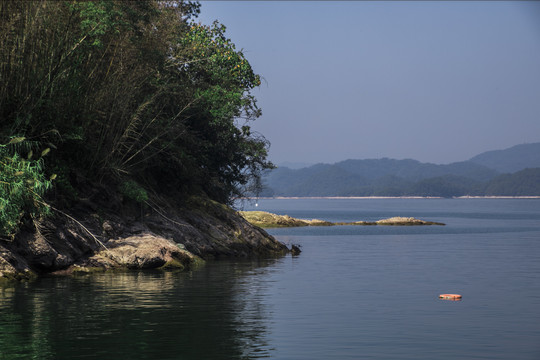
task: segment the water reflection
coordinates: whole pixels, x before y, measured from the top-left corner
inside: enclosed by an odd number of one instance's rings
[[[272,309],[264,300],[264,284],[259,282],[275,260],[252,262],[214,262],[192,272],[135,272],[98,274],[76,277],[44,278],[33,283],[17,284],[0,288],[0,359],[112,359],[123,358],[146,359],[248,359],[269,357],[271,352],[267,338],[266,322]]]

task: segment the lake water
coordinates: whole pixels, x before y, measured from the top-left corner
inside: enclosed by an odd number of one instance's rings
[[[377,226],[351,226],[274,229],[268,231],[284,242],[300,244],[303,251],[300,256],[256,261],[213,261],[188,273],[155,271],[99,274],[71,277],[46,277],[33,282],[0,287],[0,359],[293,359],[531,359],[540,360],[540,199],[345,199],[341,200],[311,199],[307,200],[260,200],[257,209],[304,218],[316,218],[333,221],[376,220],[393,216],[410,216],[448,224],[444,226],[405,227]],[[463,301],[445,301],[438,298],[440,293],[459,293]]]

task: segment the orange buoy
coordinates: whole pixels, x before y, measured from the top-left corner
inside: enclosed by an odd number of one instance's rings
[[[440,294],[439,297],[440,299],[447,300],[461,300],[462,296],[463,295],[455,294]]]

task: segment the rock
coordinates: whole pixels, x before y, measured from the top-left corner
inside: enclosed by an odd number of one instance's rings
[[[310,226],[332,226],[337,225],[334,223],[322,220],[317,219],[313,219],[311,220],[305,220],[308,224]]]
[[[357,225],[366,226],[377,225],[377,222],[360,221],[356,221],[358,222],[351,223],[351,225]]]
[[[432,222],[417,219],[410,217],[391,217],[393,218],[379,220],[375,222],[360,221],[352,222],[340,222],[334,223],[322,220],[315,219],[311,220],[305,220],[293,218],[287,215],[278,215],[261,211],[241,211],[240,214],[243,217],[253,225],[265,228],[282,227],[313,226],[355,225],[359,225],[363,226],[374,225],[393,225],[397,226],[420,225],[445,225],[444,223]]]
[[[298,245],[292,244],[291,249],[291,254],[294,256],[296,256],[300,254],[301,253],[301,249],[299,248],[302,246]]]
[[[127,238],[111,240],[107,242],[107,248],[100,251],[90,259],[90,261],[102,258],[107,258],[115,262],[121,266],[133,269],[146,269],[159,268],[169,264],[175,264],[179,267],[184,268],[188,268],[198,262],[198,258],[186,250],[182,250],[172,241],[150,234],[132,236]]]
[[[393,218],[384,219],[376,221],[377,226],[378,225],[386,225],[399,226],[420,225],[446,225],[443,223],[433,222],[423,221],[425,220],[416,219],[412,217],[391,217]]]
[[[239,214],[253,225],[263,228],[286,227],[316,226],[329,226],[334,225],[333,223],[321,220],[316,219],[308,220],[293,218],[287,215],[278,215],[267,212],[261,211],[240,211]]]
[[[109,221],[104,221],[102,227],[104,232],[112,232],[113,230],[113,228]]]
[[[11,241],[0,239],[0,278],[18,278],[33,274],[51,273],[64,274],[121,268],[137,269],[160,268],[190,268],[204,259],[224,257],[240,257],[279,256],[289,253],[287,247],[261,229],[252,225],[228,207],[205,198],[194,198],[189,200],[189,204],[170,206],[171,199],[154,201],[163,205],[159,208],[147,208],[142,218],[139,205],[134,209],[119,206],[107,197],[101,196],[97,205],[91,196],[84,202],[78,203],[70,209],[69,217],[60,213],[41,223],[38,230],[25,229]],[[100,216],[94,216],[96,209],[100,209]],[[99,196],[99,191],[92,191]],[[175,244],[182,244],[183,249]]]

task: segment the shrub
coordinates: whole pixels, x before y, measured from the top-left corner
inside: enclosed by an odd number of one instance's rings
[[[47,214],[50,212],[49,206],[44,203],[42,197],[51,186],[51,181],[46,179],[42,171],[43,165],[41,160],[32,160],[22,158],[17,152],[10,154],[5,146],[0,145],[0,236],[12,238],[19,230],[21,222],[25,216],[35,219]]]
[[[145,203],[148,199],[148,195],[145,189],[140,186],[139,184],[132,180],[124,181],[120,186],[120,190],[121,194],[127,198],[135,201],[139,203]]]

